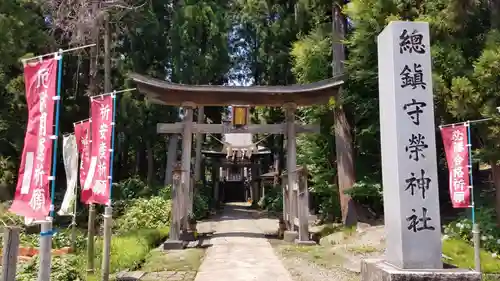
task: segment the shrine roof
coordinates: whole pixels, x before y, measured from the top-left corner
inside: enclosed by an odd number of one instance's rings
[[[340,87],[344,82],[346,75],[339,75],[332,78],[313,83],[301,85],[273,86],[235,86],[213,85],[192,85],[178,84],[134,73],[128,75],[137,85],[138,90],[147,96],[153,103],[180,106],[182,102],[192,102],[199,105],[214,106],[237,104],[254,106],[258,105],[279,106],[291,101],[299,106],[304,106],[316,104],[323,104],[328,102],[329,98],[336,95]]]

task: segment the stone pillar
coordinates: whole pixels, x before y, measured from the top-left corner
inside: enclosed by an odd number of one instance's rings
[[[220,192],[219,188],[220,184],[220,168],[217,162],[213,164],[214,174],[213,182],[214,190],[214,199],[216,208],[219,208],[221,204],[220,203]]]
[[[201,150],[202,148],[203,134],[199,133],[196,133],[195,159],[194,176],[195,183],[199,183],[197,182],[200,181],[202,172],[201,167],[202,155]],[[203,124],[204,122],[204,107],[199,105],[198,110],[197,123],[199,124]]]
[[[182,191],[182,185],[181,180],[182,174],[182,169],[181,165],[177,165],[173,170],[172,181],[172,188],[171,195],[172,199],[171,214],[171,224],[170,229],[169,236],[168,240],[164,243],[163,247],[165,250],[176,249],[183,249],[182,241],[180,241],[180,236],[181,222],[183,214],[182,208],[183,204]]]
[[[386,261],[400,269],[442,269],[441,257],[442,251],[436,152],[434,114],[431,67],[429,31],[428,23],[420,22],[391,22],[378,37],[380,121],[384,210],[387,247],[386,252]],[[405,75],[415,75],[418,79],[407,80]],[[405,36],[411,41],[406,46]]]
[[[252,204],[256,204],[258,203],[260,199],[259,195],[258,182],[258,165],[255,163],[253,163],[251,167],[251,182],[250,182],[252,190],[253,195],[252,202],[255,202]]]
[[[184,125],[182,139],[182,178],[181,176],[183,195],[184,205],[185,209],[183,211],[183,221],[182,226],[183,230],[186,230],[188,223],[188,216],[192,211],[192,203],[191,176],[191,158],[192,142],[193,120],[193,109],[195,105],[190,102],[182,103],[182,107],[184,108],[184,117],[183,121]]]
[[[309,195],[307,181],[307,172],[304,167],[300,170],[300,174],[297,174],[298,180],[299,189],[298,200],[298,208],[299,230],[299,235],[296,241],[299,244],[303,244],[312,245],[316,244],[315,242],[310,240],[309,231]]]
[[[298,193],[296,182],[296,171],[297,167],[296,162],[296,141],[295,122],[295,118],[296,104],[292,103],[284,103],[286,126],[286,153],[287,157],[286,163],[287,177],[286,177],[288,188],[288,196],[286,205],[289,206],[291,227],[289,231],[294,233],[285,233],[285,237],[290,237],[286,239],[291,241],[291,237],[298,237],[298,234],[295,230],[296,228],[294,223],[297,209],[296,206],[296,198],[298,198],[294,195]]]
[[[169,137],[168,142],[167,155],[166,164],[165,185],[170,185],[172,184],[172,180],[173,170],[177,157],[178,140],[179,136],[176,134],[171,134]]]

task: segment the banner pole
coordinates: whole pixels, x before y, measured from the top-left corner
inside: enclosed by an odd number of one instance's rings
[[[58,138],[59,132],[60,102],[62,78],[62,51],[60,50],[54,57],[58,60],[57,73],[57,86],[56,95],[54,99],[56,103],[55,121],[55,125],[53,137],[53,150],[51,178],[51,194],[50,215],[47,219],[41,223],[40,242],[40,266],[38,274],[38,281],[49,281],[51,272],[51,261],[52,239],[53,234],[52,223],[55,216],[55,209],[54,204],[55,194],[57,159]]]
[[[102,281],[108,281],[110,273],[110,254],[111,240],[112,232],[111,234],[112,218],[112,194],[113,172],[115,139],[116,115],[116,103],[117,97],[116,95],[117,91],[112,91],[113,107],[112,127],[111,140],[110,158],[109,181],[109,198],[107,206],[105,207],[104,222],[104,245],[103,249],[102,270]]]
[[[58,55],[58,64],[57,87],[57,92],[55,101],[56,101],[55,123],[54,136],[54,144],[52,164],[52,173],[51,178],[52,176],[51,189],[51,205],[50,209],[51,213],[51,217],[54,218],[55,216],[55,207],[54,209],[55,193],[56,182],[55,180],[56,176],[57,164],[58,137],[59,133],[60,104],[62,79],[62,49]]]
[[[470,121],[467,121],[465,124],[467,128],[468,151],[469,157],[469,179],[470,183],[469,184],[471,203],[471,210],[472,228],[472,232],[474,252],[475,271],[481,272],[480,249],[480,233],[479,226],[476,222],[475,205],[474,199],[473,176],[472,171],[473,173],[472,164],[472,151],[471,136]]]

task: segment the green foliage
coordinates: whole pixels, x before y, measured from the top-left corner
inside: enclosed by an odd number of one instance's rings
[[[127,209],[122,217],[119,218],[115,224],[117,233],[125,233],[140,229],[152,229],[163,228],[169,226],[171,211],[171,201],[158,196],[156,196],[146,199],[140,198],[133,201]]]
[[[283,211],[283,196],[282,189],[278,187],[268,186],[266,186],[265,189],[266,191],[264,196],[259,200],[258,205],[261,209],[267,210],[273,212],[278,212],[278,213]]]
[[[496,217],[494,208],[484,208],[476,209],[476,220],[480,223],[481,243],[481,247],[490,252],[498,254],[500,253],[500,232],[495,221]],[[472,243],[472,221],[467,218],[460,218],[444,226],[444,232],[447,238],[454,238],[463,240],[469,243]]]
[[[359,181],[355,183],[351,189],[346,191],[345,193],[350,195],[354,200],[366,206],[368,206],[374,211],[380,215],[383,211],[383,196],[381,184],[372,182],[364,181]]]
[[[133,199],[150,195],[149,189],[145,182],[143,182],[140,178],[136,177],[131,177],[117,183],[113,183],[113,189],[116,200],[120,200]]]
[[[135,270],[146,257],[150,251],[159,245],[168,236],[169,228],[165,227],[166,228],[152,229],[144,229],[132,231],[122,235],[113,236],[111,243],[110,267],[111,273],[115,273],[127,269]],[[78,257],[78,266],[77,266],[80,276],[86,276],[86,258],[83,254]],[[95,252],[96,254],[95,264],[100,264],[102,259],[102,240],[97,240]],[[97,267],[94,275],[90,275],[84,280],[100,280],[100,267]]]
[[[195,192],[193,200],[193,208],[194,218],[198,220],[201,219],[205,218],[210,210],[210,196],[200,190],[200,192]]]
[[[51,263],[51,274],[50,276],[51,280],[66,281],[84,280],[79,278],[79,273],[77,270],[77,258],[73,255],[64,255],[62,256],[53,256]],[[36,280],[40,264],[39,260],[39,256],[36,256],[28,262],[22,265],[16,276],[16,281],[31,281]]]

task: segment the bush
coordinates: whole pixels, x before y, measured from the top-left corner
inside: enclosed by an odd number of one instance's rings
[[[171,200],[156,196],[148,199],[137,199],[133,201],[125,212],[123,216],[116,221],[116,232],[122,234],[131,231],[142,229],[155,229],[168,227],[171,214]]]
[[[266,192],[264,196],[259,200],[258,205],[260,208],[273,212],[282,212],[283,210],[283,195],[281,187],[266,187]]]
[[[146,183],[141,180],[137,177],[132,177],[113,184],[113,189],[114,193],[113,196],[115,200],[133,199],[142,197],[148,194],[149,189]]]
[[[194,218],[198,220],[205,218],[208,214],[210,210],[211,202],[211,193],[210,195],[211,189],[208,187],[206,187],[201,184],[197,184],[196,186],[196,190],[194,194],[193,203],[193,208]]]
[[[370,207],[374,212],[379,214],[383,212],[383,199],[382,186],[378,183],[371,182],[365,179],[361,181],[356,182],[351,189],[347,190],[345,193],[351,196],[353,200],[363,205]]]
[[[499,232],[495,222],[495,211],[491,208],[481,208],[476,210],[476,219],[480,223],[481,243],[481,247],[488,251],[496,254],[500,253],[500,232]],[[472,221],[467,218],[463,218],[454,221],[444,226],[444,230],[445,238],[454,238],[463,240],[472,244]]]
[[[64,281],[72,281],[79,280],[79,274],[77,268],[77,258],[73,255],[65,255],[63,256],[53,256],[51,264],[51,280]],[[39,257],[35,256],[28,262],[22,265],[19,272],[17,273],[16,278],[17,281],[30,281],[37,280],[38,271],[39,265]]]

